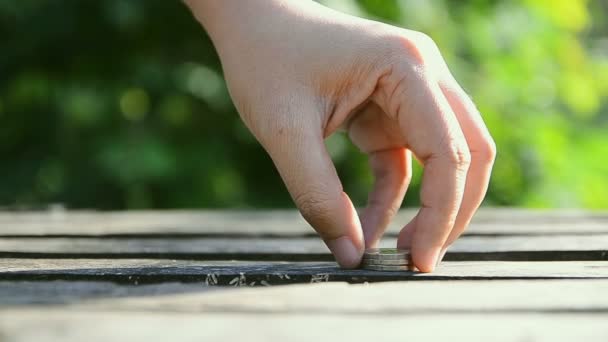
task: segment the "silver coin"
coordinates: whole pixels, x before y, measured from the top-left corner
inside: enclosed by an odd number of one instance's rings
[[[373,248],[365,250],[363,258],[367,259],[380,259],[384,260],[409,259],[410,255],[410,251],[406,249],[386,248]]]
[[[382,271],[407,271],[412,269],[412,266],[408,265],[363,265],[362,268],[367,270]]]
[[[369,259],[363,258],[362,263],[364,265],[368,264],[375,265],[407,265],[411,264],[411,262],[409,258],[399,259]]]

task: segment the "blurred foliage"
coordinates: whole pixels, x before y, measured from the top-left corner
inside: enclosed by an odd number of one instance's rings
[[[0,0],[0,205],[14,207],[64,203],[69,207],[122,208],[224,207],[284,207],[293,205],[269,158],[240,121],[228,95],[217,55],[203,30],[180,1],[154,0],[55,1],[51,0]],[[327,6],[427,33],[435,39],[457,78],[477,103],[497,143],[499,152],[486,204],[543,207],[575,207],[608,208],[608,102],[608,1],[576,0],[466,1],[326,0]],[[363,205],[371,182],[366,159],[340,134],[326,141],[346,188],[357,205]],[[419,166],[405,204],[416,205],[421,170]]]

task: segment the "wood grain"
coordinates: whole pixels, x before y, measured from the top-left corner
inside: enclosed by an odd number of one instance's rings
[[[425,274],[410,271],[390,272],[339,269],[334,262],[266,262],[220,261],[160,260],[138,259],[15,259],[5,258],[0,260],[0,280],[22,281],[29,280],[80,280],[111,281],[121,283],[135,284],[169,282],[197,282],[208,285],[241,286],[253,286],[298,283],[310,283],[334,281],[343,281],[355,283],[400,280],[454,280],[477,279],[507,279],[608,278],[608,262],[602,261],[536,262],[444,262],[433,273]]]
[[[390,337],[430,341],[470,341],[479,339],[497,341],[570,341],[577,338],[586,341],[604,341],[608,336],[608,280],[560,280],[506,281],[495,280],[454,282],[436,281],[349,285],[341,283],[284,286],[259,289],[224,289],[210,292],[208,287],[177,283],[156,285],[128,286],[108,283],[72,282],[0,282],[0,291],[18,299],[0,306],[0,341],[105,341],[109,340],[156,341],[178,338],[185,341],[246,339],[250,341],[288,340],[305,341],[328,337],[358,341]],[[64,297],[52,306],[35,305],[31,302],[19,303],[19,298],[46,298],[50,296]]]
[[[63,304],[66,310],[70,309],[106,311],[213,313],[241,312],[267,314],[292,313],[308,313],[375,315],[406,315],[452,313],[586,313],[608,313],[608,280],[601,279],[571,280],[465,280],[457,282],[429,281],[390,282],[367,284],[349,284],[338,282],[281,286],[266,288],[226,288],[203,286],[199,283],[168,283],[133,286],[106,282],[53,281],[25,282],[0,281],[0,305],[6,309],[21,306],[38,306],[42,304]]]
[[[152,301],[164,295],[182,295],[190,293],[200,294],[217,291],[236,290],[236,288],[229,287],[203,286],[199,283],[188,283],[172,282],[144,285],[127,285],[104,281],[0,281],[0,308],[16,307],[30,305],[89,303],[93,300],[101,300],[131,298],[145,298]]]
[[[510,341],[566,342],[575,341],[598,341],[605,342],[608,338],[607,316],[595,314],[564,314],[554,315],[532,314],[489,314],[383,315],[279,314],[257,315],[246,313],[206,314],[108,312],[67,312],[54,309],[15,311],[0,311],[0,340],[15,342],[45,342],[49,341],[78,342],[84,341],[95,342],[120,341],[127,340],[131,342],[170,341],[237,341],[244,340],[253,342],[284,341],[306,342],[321,340],[370,341],[391,339],[414,341],[450,341],[454,342],[487,341],[503,342]]]
[[[109,212],[53,210],[41,212],[0,212],[0,341],[99,341],[118,340],[143,341],[188,340],[306,341],[327,339],[357,341],[392,339],[449,341],[607,341],[608,337],[608,212],[548,211],[483,208],[466,234],[453,245],[444,262],[431,274],[338,269],[321,240],[295,210],[259,211],[147,211]],[[392,247],[401,226],[416,213],[412,209],[400,212],[381,244]]]
[[[0,238],[0,257],[63,257],[140,258],[211,259],[220,260],[232,259],[249,260],[330,261],[334,259],[324,244],[317,236],[304,238],[300,237],[282,238],[255,238],[251,237],[215,238],[56,238],[41,237],[37,238]],[[456,241],[450,249],[446,260],[608,260],[608,234],[601,235],[510,236],[489,237],[485,236],[466,236]],[[396,239],[385,238],[381,243],[380,247],[394,247]]]
[[[292,236],[313,235],[314,232],[295,210],[245,211],[218,210],[214,211],[137,211],[115,212],[75,211],[54,210],[39,212],[0,212],[0,236],[36,236],[55,235],[104,236],[141,234],[158,235],[248,235]],[[570,210],[550,211],[537,211],[521,209],[494,209],[486,208],[479,211],[466,234],[473,235],[516,235],[579,234],[608,234],[608,213]],[[402,226],[406,224],[416,213],[412,210],[401,210],[387,231],[389,236],[396,236]]]

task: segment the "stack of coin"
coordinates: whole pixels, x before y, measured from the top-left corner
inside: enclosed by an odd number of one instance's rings
[[[361,265],[362,268],[367,270],[386,271],[397,271],[410,270],[412,266],[410,251],[406,249],[386,248],[373,248],[371,249],[367,249],[364,254]]]

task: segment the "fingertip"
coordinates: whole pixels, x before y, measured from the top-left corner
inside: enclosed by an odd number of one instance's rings
[[[436,266],[436,267],[440,265],[438,264],[441,264],[447,252],[447,247],[443,247],[441,250],[439,255],[437,259]]]
[[[358,268],[363,254],[363,249],[362,244],[358,245],[362,247],[357,247],[355,243],[347,236],[343,236],[336,239],[324,241],[334,256],[339,265],[343,268],[348,269]]]
[[[411,249],[412,243],[413,238],[416,226],[416,217],[414,217],[409,223],[404,226],[400,232],[398,237],[397,246],[398,248]]]
[[[428,273],[433,272],[438,262],[442,248],[441,246],[428,248],[429,247],[417,248],[415,246],[412,250],[412,259],[414,264],[419,271],[423,273]]]
[[[399,248],[410,249],[413,264],[420,272],[427,273],[433,272],[439,260],[442,250],[442,246],[436,247],[429,247],[413,241],[417,228],[417,215],[401,230],[398,239],[397,247]]]

